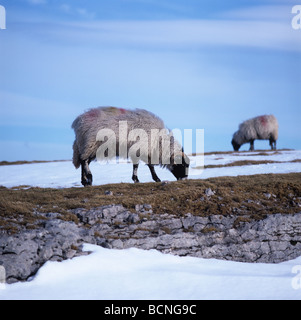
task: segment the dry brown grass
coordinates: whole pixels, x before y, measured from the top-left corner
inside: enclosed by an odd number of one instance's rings
[[[2,161],[0,162],[0,166],[18,165],[29,164],[47,163],[58,162],[71,161],[69,160],[54,160],[52,161],[12,161],[14,162],[6,161]]]
[[[276,164],[283,163],[288,163],[286,162],[281,161],[263,160],[238,160],[240,161],[235,161],[227,164],[217,165],[205,165],[204,168],[206,169],[211,168],[215,168],[230,167],[239,166],[256,165],[269,164],[278,163]],[[301,159],[296,159],[289,162],[293,163],[300,163],[301,161]]]
[[[240,155],[244,155],[248,156],[251,153],[253,153],[257,155],[268,156],[278,154],[282,153],[280,152],[283,151],[292,151],[295,149],[289,149],[283,148],[285,149],[279,149],[275,151],[273,151],[270,149],[259,150],[249,151],[238,151],[238,152],[231,150],[233,151],[221,151],[205,152],[204,155],[220,155],[227,154]],[[194,156],[199,154],[197,154],[193,153],[192,155]]]
[[[279,213],[285,213],[289,214],[301,212],[301,172],[291,174],[263,175],[213,178],[205,180],[190,180],[177,182],[163,183],[128,184],[116,184],[83,188],[57,189],[30,188],[25,190],[21,188],[16,190],[0,187],[0,228],[13,231],[20,226],[31,228],[40,219],[45,219],[43,213],[49,213],[54,212],[62,214],[60,218],[77,222],[77,217],[69,210],[77,208],[91,208],[113,204],[121,204],[130,210],[135,210],[135,204],[151,204],[153,209],[154,213],[168,213],[180,216],[190,213],[194,215],[206,216],[215,214],[226,215],[234,214],[246,219],[261,219],[268,214]],[[205,195],[205,190],[209,188],[214,191],[214,195],[209,198]],[[111,191],[112,195],[106,195],[106,191]]]

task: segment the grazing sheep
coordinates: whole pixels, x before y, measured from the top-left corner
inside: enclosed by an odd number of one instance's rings
[[[76,118],[72,125],[75,132],[76,138],[73,145],[73,163],[76,168],[82,167],[82,184],[85,186],[92,185],[92,174],[89,168],[90,162],[96,159],[101,160],[116,159],[116,157],[125,158],[130,158],[133,163],[133,174],[132,178],[135,183],[139,182],[137,172],[140,159],[147,164],[149,168],[154,181],[160,182],[153,165],[159,165],[170,170],[178,180],[185,179],[188,175],[189,159],[184,153],[182,148],[169,131],[165,127],[163,121],[148,111],[139,109],[133,110],[128,110],[111,107],[99,107],[88,111]]]
[[[250,143],[250,150],[253,151],[254,149],[254,140],[258,139],[259,140],[269,140],[270,142],[271,149],[274,150],[276,149],[276,142],[278,138],[278,122],[274,115],[264,115],[263,116],[259,116],[248,120],[240,124],[238,131],[233,134],[232,144],[235,151],[238,151],[241,146],[246,143]]]

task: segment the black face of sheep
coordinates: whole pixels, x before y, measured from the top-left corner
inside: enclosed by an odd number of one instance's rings
[[[240,145],[237,143],[236,142],[233,138],[232,143],[231,141],[234,151],[239,151],[239,150],[241,146],[242,145]]]
[[[172,166],[170,170],[177,180],[182,180],[188,177],[188,170],[189,164],[184,163],[182,164],[177,164]]]

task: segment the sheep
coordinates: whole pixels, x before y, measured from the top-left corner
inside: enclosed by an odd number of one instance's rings
[[[131,158],[133,165],[133,172],[132,179],[135,183],[139,182],[137,174],[140,159],[147,164],[151,172],[152,178],[156,183],[161,181],[155,172],[154,165],[159,165],[170,170],[177,180],[186,179],[188,175],[189,159],[184,153],[183,149],[170,132],[165,127],[163,121],[153,114],[145,110],[140,109],[130,110],[122,109],[114,107],[100,107],[89,110],[76,118],[72,125],[76,137],[73,146],[73,163],[76,169],[82,166],[82,177],[81,181],[84,186],[92,185],[93,178],[89,166],[92,160],[105,160],[121,158]]]
[[[259,116],[248,120],[244,122],[239,125],[239,130],[233,134],[232,145],[235,151],[238,151],[242,145],[246,143],[250,143],[250,151],[254,151],[254,140],[258,139],[261,140],[270,140],[270,145],[272,150],[276,150],[276,142],[278,138],[278,122],[274,115],[262,115],[264,116]]]

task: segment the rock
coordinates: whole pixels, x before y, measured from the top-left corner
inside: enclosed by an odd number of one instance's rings
[[[134,223],[138,223],[140,220],[140,218],[138,214],[130,214],[127,219],[127,222],[134,224]]]
[[[85,254],[82,250],[82,244],[87,243],[96,244],[108,249],[140,248],[146,250],[154,249],[166,253],[184,256],[221,259],[245,262],[277,263],[293,259],[301,255],[301,214],[275,214],[269,215],[263,220],[253,220],[251,216],[241,218],[235,214],[221,215],[210,215],[205,217],[188,214],[181,216],[166,213],[154,214],[149,204],[136,205],[134,213],[119,205],[102,206],[88,210],[81,208],[75,209],[71,212],[78,217],[79,223],[60,220],[60,215],[53,213],[48,216],[48,220],[42,220],[37,228],[32,230],[22,230],[13,236],[1,231],[0,236],[0,266],[5,267],[7,283],[13,283],[19,281],[25,281],[32,278],[43,264],[48,261],[61,261]],[[205,193],[208,198],[216,193],[209,188]]]
[[[149,204],[144,204],[142,205],[136,205],[135,208],[136,212],[145,213],[149,212],[150,213],[154,212],[152,210],[152,206]]]
[[[145,204],[143,205],[144,209],[149,210],[153,209],[151,208],[153,207],[149,204]]]
[[[205,190],[205,194],[208,198],[216,194],[215,193],[215,192],[210,189],[212,188],[209,188]]]
[[[74,222],[67,222],[60,220],[55,220],[51,221],[47,221],[41,229],[25,231],[15,236],[0,236],[0,265],[4,266],[6,270],[7,283],[13,283],[17,281],[23,281],[33,276],[44,263],[49,260],[61,261],[75,256],[77,251],[75,249],[79,242],[89,241],[89,236],[85,237],[85,233],[88,234],[85,230],[80,228]]]

